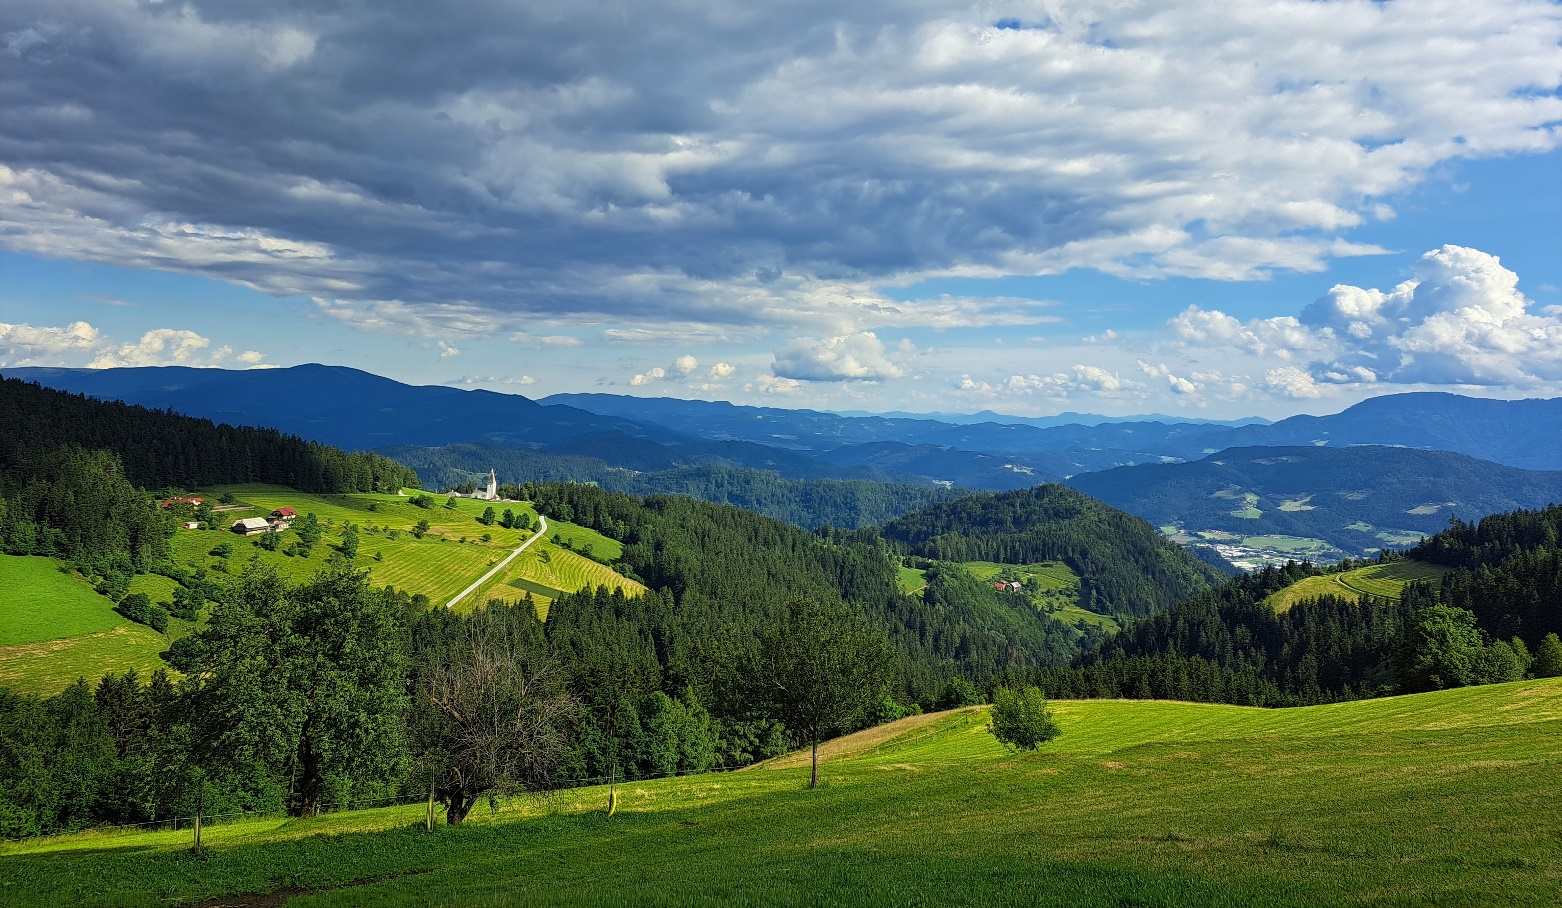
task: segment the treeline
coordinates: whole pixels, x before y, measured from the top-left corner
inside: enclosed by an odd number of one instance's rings
[[[483,797],[571,786],[607,777],[633,779],[741,766],[809,742],[806,728],[789,728],[754,676],[756,639],[735,641],[724,627],[694,662],[669,663],[665,613],[678,607],[668,593],[632,598],[602,588],[558,599],[545,626],[530,603],[492,602],[474,615],[461,615],[387,588],[376,589],[343,558],[296,586],[257,562],[223,591],[204,628],[178,641],[167,656],[184,677],[107,675],[94,686],[83,681],[47,700],[0,691],[0,839],[112,824],[249,811],[311,816],[323,810],[435,795],[456,823]],[[904,716],[875,667],[868,688],[847,693],[870,707],[839,712],[829,734]],[[783,623],[772,621],[763,636],[787,633]]]
[[[450,489],[474,482],[492,468],[502,482],[520,485],[562,482],[591,483],[609,490],[641,496],[660,494],[681,495],[720,504],[729,504],[808,529],[826,526],[853,528],[877,525],[911,511],[962,496],[967,492],[936,486],[854,479],[791,479],[767,470],[713,463],[642,472],[614,467],[597,458],[466,443],[438,448],[399,446],[383,449],[383,453],[416,470],[425,488]]]
[[[1562,504],[1538,510],[1524,510],[1487,517],[1474,524],[1455,520],[1449,528],[1410,550],[1409,557],[1454,568],[1443,580],[1438,595],[1442,603],[1473,612],[1482,628],[1498,638],[1517,637],[1533,647],[1547,635],[1562,633],[1562,541]]]
[[[394,491],[403,487],[419,487],[415,471],[382,456],[366,452],[349,452],[270,429],[232,426],[147,408],[74,395],[13,379],[0,379],[0,469],[10,470],[29,451],[45,451],[62,447],[112,451],[119,457],[125,477],[133,485],[149,489],[255,482],[283,485],[305,491],[323,493]]]
[[[881,532],[900,552],[940,561],[987,561],[1014,564],[1062,560],[1081,577],[1080,606],[1089,610],[1122,618],[1146,616],[1224,580],[1224,573],[1162,538],[1148,523],[1066,487],[1048,484],[1011,492],[973,494],[902,516],[885,524]]]
[[[1072,667],[1029,673],[1054,696],[1169,698],[1271,706],[1297,705],[1562,675],[1562,553],[1558,547],[1562,507],[1495,515],[1474,524],[1459,522],[1408,552],[1411,558],[1453,567],[1440,584],[1410,583],[1395,603],[1328,595],[1302,601],[1280,614],[1263,601],[1268,595],[1323,571],[1307,562],[1267,568],[1233,580],[1129,626],[1080,657]],[[1348,561],[1336,571],[1359,566]]]

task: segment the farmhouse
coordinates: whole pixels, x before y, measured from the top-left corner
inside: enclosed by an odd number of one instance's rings
[[[266,532],[272,529],[272,523],[265,518],[257,517],[237,519],[232,526],[232,531],[246,536],[255,535]]]
[[[1021,582],[1017,581],[994,581],[994,589],[1000,591],[1008,591],[1019,592],[1022,588]]]
[[[184,497],[174,497],[163,500],[159,504],[159,508],[166,509],[178,505],[182,505],[187,504],[194,507],[198,507],[202,504],[203,498],[186,496]]]
[[[273,511],[270,516],[270,520],[273,524],[277,524],[280,528],[291,525],[297,516],[296,510],[290,507],[283,506]]]

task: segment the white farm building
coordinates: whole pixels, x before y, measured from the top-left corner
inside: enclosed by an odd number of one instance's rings
[[[232,526],[232,531],[246,536],[260,534],[268,531],[273,527],[269,519],[258,517],[237,519]]]

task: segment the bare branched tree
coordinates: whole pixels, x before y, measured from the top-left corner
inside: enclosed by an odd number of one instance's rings
[[[423,669],[418,694],[420,715],[414,724],[419,742],[434,764],[436,797],[446,805],[448,824],[460,824],[480,796],[496,793],[545,790],[556,784],[558,769],[570,755],[568,730],[579,706],[566,687],[563,672],[537,639],[502,616],[481,612],[461,622],[461,630]]]

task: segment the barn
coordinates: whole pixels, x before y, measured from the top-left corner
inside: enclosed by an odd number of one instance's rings
[[[272,523],[265,518],[253,517],[236,520],[232,527],[232,531],[246,536],[259,534],[272,530]]]

